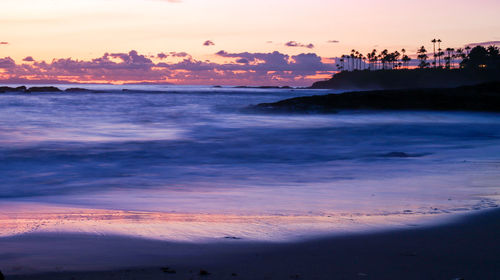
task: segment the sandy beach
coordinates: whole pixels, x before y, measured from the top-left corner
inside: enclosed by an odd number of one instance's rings
[[[75,235],[67,234],[25,235],[0,239],[0,267],[8,279],[127,279],[499,279],[500,272],[500,209],[477,212],[445,225],[427,227],[416,225],[411,229],[365,234],[352,234],[293,243],[251,243],[235,239],[211,244],[176,243],[112,236]]]

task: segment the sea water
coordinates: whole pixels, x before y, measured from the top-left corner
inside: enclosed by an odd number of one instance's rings
[[[471,112],[389,111],[342,111],[336,114],[264,114],[241,109],[251,105],[294,97],[332,93],[327,90],[233,88],[225,87],[135,86],[96,86],[84,86],[97,92],[55,93],[0,93],[0,236],[40,232],[81,232],[103,234],[120,234],[158,239],[192,241],[220,239],[283,240],[328,234],[394,227],[412,227],[431,221],[440,221],[456,215],[498,206],[500,187],[500,114]]]

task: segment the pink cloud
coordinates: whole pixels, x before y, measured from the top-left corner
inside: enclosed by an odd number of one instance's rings
[[[11,69],[16,67],[16,63],[15,62],[12,58],[8,57],[4,58],[0,58],[0,69]]]
[[[204,42],[203,45],[204,46],[213,46],[216,44],[213,42],[214,41],[208,40]]]
[[[170,56],[171,55],[174,57],[188,57],[189,55],[188,53],[184,52],[170,52]]]
[[[314,44],[310,43],[309,44],[305,44],[294,41],[290,41],[286,43],[285,42],[285,46],[290,47],[299,47],[313,49],[315,47]]]
[[[231,53],[223,51],[217,52],[217,56],[228,58],[231,61],[224,63],[217,63],[209,61],[202,61],[195,59],[186,53],[171,52],[170,55],[157,55],[158,62],[153,62],[150,57],[133,50],[127,53],[106,53],[100,57],[89,60],[81,60],[69,58],[54,59],[50,62],[42,61],[36,61],[29,56],[24,60],[31,63],[18,64],[11,58],[0,58],[0,66],[3,70],[0,74],[0,81],[6,82],[15,80],[35,83],[44,81],[73,82],[94,82],[127,83],[141,82],[160,83],[170,82],[180,84],[214,84],[237,85],[309,85],[317,79],[319,75],[329,76],[336,70],[334,65],[322,62],[321,57],[314,53],[307,53],[291,56],[276,51],[268,53]],[[181,61],[166,61],[167,57],[183,58]]]

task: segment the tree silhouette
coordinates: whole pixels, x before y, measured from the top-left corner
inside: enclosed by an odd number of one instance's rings
[[[455,52],[454,58],[455,58],[463,60],[467,57],[466,56],[464,52],[464,49],[460,48],[458,48]],[[461,67],[460,64],[459,62],[459,67]]]
[[[355,56],[356,58],[355,52],[357,52],[353,49],[352,48],[350,57],[351,61],[351,70],[354,71],[355,67],[354,62],[355,64]]]
[[[377,65],[378,59],[377,50],[375,49],[374,48],[370,54],[369,53],[370,57],[369,58],[370,64],[372,64],[375,69],[377,69]]]
[[[403,55],[402,60],[403,66],[407,68],[409,67],[409,62],[410,64],[411,58],[407,55]]]
[[[377,58],[377,50],[375,49],[373,49],[370,53],[366,54],[366,56],[368,60],[368,68],[369,70],[373,70],[373,68],[377,69],[377,65],[376,64],[378,59]]]
[[[402,55],[397,51],[396,51],[392,53],[391,58],[393,64],[393,68],[397,68],[398,64],[397,64],[399,60],[399,57]]]
[[[451,69],[452,63],[452,55],[455,50],[453,49],[455,48],[447,48],[446,51],[448,55],[445,58],[446,62],[445,66],[446,64],[446,69]]]
[[[372,53],[367,53],[366,58],[367,56],[368,66],[368,70],[372,70]]]
[[[406,51],[403,47],[403,49],[401,49],[402,56],[401,60],[401,64],[403,68],[405,67],[405,63],[404,59],[406,55]]]
[[[492,45],[487,48],[488,54],[491,58],[495,59],[496,57],[497,59],[500,54],[499,48],[495,46]]]
[[[436,67],[436,60],[437,56],[436,51],[436,45],[437,41],[438,40],[434,39],[431,41],[433,44],[433,56],[434,60],[433,63],[433,67]]]
[[[366,61],[366,57],[362,54],[360,52],[359,56],[361,65],[360,69],[361,67],[361,70],[365,70],[366,66],[365,59]]]
[[[429,64],[427,61],[428,58],[427,51],[424,46],[421,46],[417,52],[418,56],[417,56],[420,61],[419,66],[419,68],[426,68],[430,65]]]
[[[389,50],[385,49],[380,53],[380,58],[382,65],[382,69],[385,70],[386,68],[385,66],[388,61],[388,51]]]
[[[440,39],[437,40],[438,46],[438,54],[437,52],[438,60],[438,67],[441,68],[441,57],[444,53],[442,52],[441,45],[442,40]]]
[[[499,48],[495,46],[491,46],[485,49],[483,46],[477,46],[472,48],[470,52],[466,58],[462,61],[461,66],[465,68],[474,69],[490,68],[495,69],[500,69],[500,52]]]
[[[471,49],[471,47],[470,46],[466,46],[465,48],[466,52],[466,54],[468,57]]]
[[[444,50],[441,47],[442,39],[433,39],[432,41],[435,54],[434,59],[435,62],[428,63],[429,57],[424,45],[417,50],[417,58],[419,61],[418,68],[425,68],[429,67],[451,69],[456,67],[461,68],[500,68],[500,51],[498,47],[494,46],[490,46],[487,48],[481,46],[460,48],[455,49],[449,47]],[[379,53],[374,49],[365,55],[359,51],[352,49],[350,54],[342,55],[337,61],[337,69],[341,71],[375,70],[400,69],[408,69],[412,60],[404,47],[401,52],[397,51],[391,52],[385,49]],[[444,58],[444,64],[441,63],[441,58]]]

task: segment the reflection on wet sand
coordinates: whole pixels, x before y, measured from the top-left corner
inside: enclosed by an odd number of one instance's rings
[[[272,215],[239,215],[217,214],[191,214],[91,209],[59,207],[27,203],[11,203],[0,206],[0,237],[19,235],[31,233],[80,233],[104,235],[121,235],[160,240],[194,242],[202,242],[219,241],[225,239],[237,239],[267,241],[285,241],[315,237],[326,235],[368,231],[374,231],[392,228],[405,228],[432,224],[457,216],[438,212],[432,213],[421,213],[409,211],[389,214],[333,213],[322,215],[298,215],[294,216]]]

